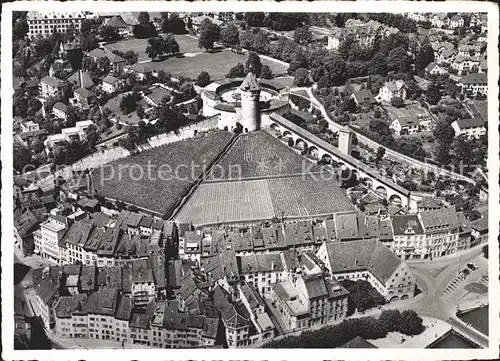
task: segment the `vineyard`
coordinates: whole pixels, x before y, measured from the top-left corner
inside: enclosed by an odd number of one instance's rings
[[[310,175],[300,175],[292,177],[286,177],[269,179],[268,184],[274,211],[277,216],[281,216],[283,211],[285,217],[306,217],[310,216],[336,213],[353,209],[352,204],[345,193],[336,181],[324,179]]]
[[[273,211],[271,199],[266,180],[254,180],[250,181],[228,182],[218,183],[208,182],[201,185],[194,193],[175,218],[175,221],[182,222],[192,223],[196,225],[207,224],[213,224],[221,222],[231,222],[268,219],[273,218]]]
[[[316,179],[311,176],[295,175],[297,176],[241,181],[213,182],[206,182],[200,185],[175,217],[175,221],[182,222],[191,222],[197,226],[225,222],[244,222],[266,220],[276,217],[281,217],[283,211],[285,217],[310,217],[351,210],[353,206],[343,191],[335,181]]]
[[[173,206],[186,191],[191,184],[195,182],[220,153],[228,143],[232,136],[230,132],[213,132],[193,138],[181,141],[145,151],[139,154],[112,162],[94,170],[93,175],[93,185],[98,194],[110,198],[119,200],[160,213],[164,213]]]
[[[257,177],[264,177],[303,173],[306,168],[310,165],[310,161],[300,155],[283,143],[269,134],[263,131],[259,131],[252,133],[243,135],[239,137],[231,148],[214,168],[209,176],[208,180],[235,179],[243,179]],[[319,170],[319,167],[313,166],[311,171]]]

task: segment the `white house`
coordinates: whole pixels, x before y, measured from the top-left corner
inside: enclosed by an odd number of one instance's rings
[[[40,130],[39,124],[32,121],[28,121],[26,122],[22,122],[20,123],[21,129],[23,133],[36,131]]]
[[[458,72],[462,73],[466,73],[470,72],[474,68],[478,68],[480,63],[479,59],[472,57],[457,55],[453,60],[451,64],[452,68],[457,70]]]
[[[148,67],[145,65],[137,63],[134,63],[134,64],[126,66],[124,69],[125,74],[126,73],[130,73],[135,75],[137,79],[141,81],[145,79],[148,75],[152,75],[152,70]]]
[[[488,93],[488,82],[486,73],[473,73],[469,74],[461,79],[458,85],[462,88],[462,92],[467,96],[474,96],[478,94],[487,95]]]
[[[69,12],[55,12],[45,11],[45,8],[43,12],[35,11],[29,11],[26,18],[28,25],[28,36],[32,38],[39,35],[44,36],[48,36],[56,32],[61,33],[65,33],[67,29],[70,25],[74,26],[77,32],[80,32],[81,22],[86,19],[84,12],[77,12],[73,11]]]
[[[51,218],[40,225],[40,229],[34,232],[35,253],[39,254],[44,258],[46,258],[58,263],[60,259],[59,248],[59,243],[62,239],[67,229],[66,224],[54,218]]]
[[[62,96],[64,83],[60,80],[49,76],[46,76],[41,79],[40,86],[40,92],[41,96],[45,98],[52,97],[58,97]]]
[[[54,104],[53,109],[52,111],[54,116],[60,119],[66,120],[67,118],[68,110],[66,105],[60,102],[56,102],[58,103]]]
[[[478,137],[486,134],[486,129],[484,120],[481,118],[471,118],[469,119],[459,119],[455,121],[451,124],[452,127],[455,131],[455,136],[458,136],[464,134],[469,137],[473,137],[477,138]]]
[[[434,62],[431,62],[425,69],[426,72],[432,75],[435,75],[442,74],[446,73],[446,70],[442,67]]]
[[[385,83],[383,87],[380,88],[377,98],[378,101],[383,101],[390,102],[394,97],[398,97],[406,101],[407,95],[407,87],[403,80],[397,80],[395,81],[390,81]]]
[[[102,81],[102,90],[107,93],[112,93],[119,90],[124,84],[123,80],[117,78],[110,75],[107,75]]]
[[[419,120],[416,115],[412,115],[405,117],[400,117],[394,120],[391,124],[390,128],[394,130],[397,135],[409,135],[414,134],[420,131],[419,124]]]
[[[434,15],[430,18],[430,20],[431,24],[435,27],[441,28],[449,25],[450,21],[446,13],[438,13]]]
[[[454,15],[450,20],[449,26],[451,30],[452,29],[458,28],[464,26],[464,18],[458,15]]]

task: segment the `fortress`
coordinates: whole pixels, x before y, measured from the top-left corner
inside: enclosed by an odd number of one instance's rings
[[[270,125],[270,114],[275,113],[282,115],[287,112],[290,108],[288,101],[287,88],[278,82],[267,80],[258,80],[253,72],[249,72],[245,78],[237,78],[221,80],[209,84],[201,94],[203,102],[203,115],[209,117],[215,115],[220,115],[218,128],[232,131],[240,124],[244,133],[251,132]]]

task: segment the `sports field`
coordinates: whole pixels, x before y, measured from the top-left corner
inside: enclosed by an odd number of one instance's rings
[[[214,168],[209,177],[210,180],[233,179],[243,179],[255,177],[264,177],[302,173],[306,170],[311,171],[319,171],[319,167],[296,152],[283,142],[264,131],[258,131],[239,136],[239,137],[231,148],[223,157]]]
[[[266,220],[284,215],[285,217],[302,217],[306,218],[339,212],[353,210],[353,206],[347,197],[344,190],[340,188],[337,182],[323,179],[317,179],[312,176],[295,175],[297,176],[242,181],[206,182],[197,188],[173,219],[179,222],[192,222],[195,226],[214,224],[221,222],[244,222]]]
[[[109,163],[93,172],[93,184],[98,194],[109,198],[116,199],[163,214],[169,210],[184,193],[191,184],[199,178],[209,165],[220,153],[232,137],[232,133],[219,131],[155,148],[147,150],[141,153]]]
[[[150,59],[145,52],[147,45],[148,39],[134,39],[128,39],[109,44],[104,46],[110,51],[117,50],[124,52],[131,50],[139,54],[138,62]],[[195,38],[189,35],[175,35],[175,39],[179,45],[179,49],[181,53],[196,53],[204,51],[198,47],[198,39]]]

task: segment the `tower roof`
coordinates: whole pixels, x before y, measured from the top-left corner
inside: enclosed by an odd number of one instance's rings
[[[250,71],[245,78],[240,86],[240,89],[244,91],[256,91],[261,90],[261,86],[256,78],[254,73]]]

